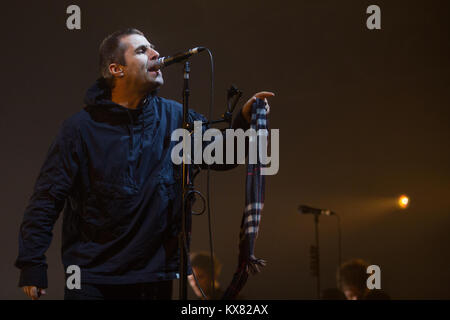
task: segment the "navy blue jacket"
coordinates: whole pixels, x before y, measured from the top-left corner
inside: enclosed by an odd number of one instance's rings
[[[37,180],[20,228],[19,241],[19,254],[15,264],[21,271],[19,286],[33,285],[42,288],[47,288],[47,267],[45,254],[51,242],[53,225],[64,208],[62,239],[62,259],[65,270],[70,265],[78,265],[81,270],[81,281],[87,283],[126,284],[176,279],[178,271],[179,254],[177,246],[177,235],[179,231],[181,208],[181,168],[171,162],[171,149],[178,142],[172,142],[170,138],[172,131],[182,126],[182,107],[179,103],[159,97],[155,94],[148,95],[135,110],[126,108],[110,101],[109,94],[101,80],[88,90],[85,100],[86,108],[64,121],[50,148]],[[248,125],[239,112],[232,127],[247,129]],[[206,121],[200,114],[190,111],[189,121]],[[227,169],[234,166],[222,166],[217,169]]]

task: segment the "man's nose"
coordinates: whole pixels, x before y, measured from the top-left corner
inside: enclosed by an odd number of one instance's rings
[[[149,56],[150,60],[154,60],[158,59],[160,55],[159,52],[158,52],[155,50],[151,48],[149,51]]]

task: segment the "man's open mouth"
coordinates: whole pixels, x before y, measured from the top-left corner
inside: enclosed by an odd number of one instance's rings
[[[159,66],[151,63],[149,63],[150,65],[147,70],[149,72],[159,72],[160,68]]]
[[[147,71],[151,73],[152,72],[156,73],[154,74],[159,74],[160,73],[159,69],[151,68],[147,70]]]
[[[147,70],[150,74],[151,73],[153,72],[157,75],[159,75],[160,71],[156,69],[152,68],[151,68]]]

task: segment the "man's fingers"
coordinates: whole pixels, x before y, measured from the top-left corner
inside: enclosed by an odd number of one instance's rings
[[[31,290],[31,295],[33,300],[37,300],[38,298],[38,289],[36,287],[32,287]]]
[[[27,286],[23,288],[25,293],[29,298],[33,298],[32,293],[32,288],[34,287],[30,286]]]
[[[255,97],[261,99],[263,99],[275,96],[276,95],[272,92],[264,91],[260,92],[259,92],[255,94]]]
[[[262,91],[257,93],[251,98],[247,101],[245,105],[250,105],[254,103],[257,98],[260,99],[264,100],[266,103],[267,105],[267,98],[269,98],[275,96],[275,94],[271,92],[266,91]]]
[[[24,292],[27,296],[33,300],[35,300],[39,299],[41,293],[42,294],[46,294],[46,291],[42,289],[40,289],[35,286],[26,286],[22,288]]]

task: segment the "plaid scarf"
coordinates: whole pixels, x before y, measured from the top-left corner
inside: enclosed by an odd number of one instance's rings
[[[250,273],[255,274],[260,272],[260,267],[265,266],[266,261],[256,258],[254,254],[254,246],[258,233],[262,210],[264,205],[265,181],[265,176],[260,174],[263,166],[260,161],[257,155],[257,164],[247,164],[246,189],[246,205],[244,210],[240,228],[240,236],[238,265],[237,269],[230,284],[224,294],[223,299],[235,299],[246,283]],[[252,112],[250,128],[254,129],[258,133],[260,129],[267,129],[267,114],[264,101],[260,99],[256,99],[252,106]],[[258,147],[258,154],[260,148],[259,143],[257,143]]]

